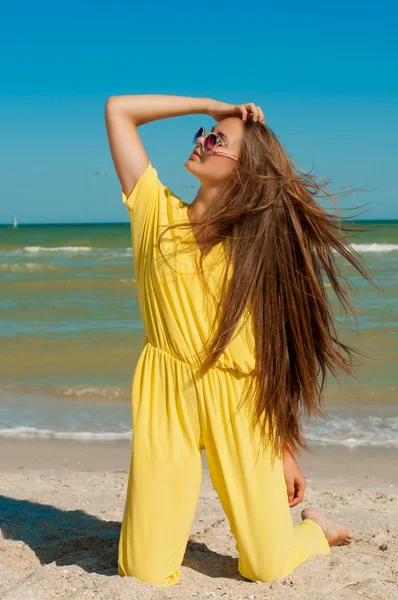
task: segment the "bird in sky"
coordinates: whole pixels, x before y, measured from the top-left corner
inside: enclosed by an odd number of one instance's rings
[[[189,186],[183,183],[181,184],[188,190],[192,189],[197,186],[194,185],[191,185]]]
[[[103,171],[99,171],[95,173],[94,176],[99,175],[107,175],[109,174]]]

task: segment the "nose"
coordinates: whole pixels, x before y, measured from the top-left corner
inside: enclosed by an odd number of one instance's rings
[[[199,136],[201,137],[197,138],[195,148],[194,150],[198,151],[200,154],[201,156],[203,152],[203,136]]]

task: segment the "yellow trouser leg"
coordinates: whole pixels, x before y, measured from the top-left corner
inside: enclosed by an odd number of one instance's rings
[[[259,454],[260,437],[250,431],[247,409],[243,408],[234,416],[237,400],[241,398],[244,380],[232,372],[222,373],[214,371],[204,384],[205,406],[205,447],[211,478],[230,523],[231,530],[237,541],[236,547],[239,552],[239,572],[248,579],[269,582],[289,574],[300,564],[317,553],[330,555],[330,548],[321,526],[310,520],[304,520],[294,527],[289,508],[282,460],[276,458],[272,468],[271,453],[268,449]]]
[[[118,563],[118,573],[122,576],[133,576],[144,582],[165,586],[177,583],[199,496],[202,473],[202,456],[198,446],[199,430],[196,402],[192,401],[191,392],[183,391],[176,379],[175,366],[168,363],[168,359],[150,351],[137,366],[133,383],[133,445],[126,501],[119,542]],[[183,380],[183,373],[178,376]]]

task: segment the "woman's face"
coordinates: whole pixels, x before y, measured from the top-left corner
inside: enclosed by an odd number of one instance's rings
[[[238,157],[240,152],[244,129],[244,124],[241,118],[235,117],[228,117],[215,124],[211,130],[218,134],[224,140],[225,145],[217,146],[213,153],[209,154],[204,153],[201,144],[202,138],[199,138],[196,146],[184,166],[190,173],[198,178],[202,185],[217,185],[223,183],[233,172],[236,169],[237,161],[222,155],[217,155],[218,151]]]

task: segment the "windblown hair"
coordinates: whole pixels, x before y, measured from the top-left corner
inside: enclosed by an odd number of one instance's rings
[[[221,291],[219,309],[221,313],[218,329],[209,344],[197,375],[201,377],[216,361],[231,340],[245,310],[249,306],[255,343],[255,372],[240,405],[245,404],[250,410],[253,428],[260,427],[262,441],[280,455],[285,447],[300,455],[300,448],[310,451],[302,429],[301,415],[326,417],[322,403],[328,368],[338,381],[338,369],[358,380],[354,372],[353,354],[366,355],[339,340],[324,280],[326,274],[330,285],[347,314],[351,313],[356,320],[355,310],[344,282],[349,282],[338,267],[334,254],[342,256],[369,282],[378,288],[366,270],[364,261],[348,242],[341,232],[364,231],[356,227],[342,227],[343,217],[327,213],[317,201],[317,197],[329,197],[337,208],[335,197],[325,189],[331,181],[298,170],[272,130],[265,124],[248,120],[245,125],[239,161],[233,174],[223,185],[218,198],[200,219],[196,219],[189,224],[204,249],[200,254],[200,269],[204,257],[213,246],[223,240],[227,242],[227,267]],[[227,270],[232,262],[233,274],[228,283]],[[181,227],[187,224],[175,224],[168,227],[160,237],[171,227]],[[327,182],[322,186],[316,182],[316,178]]]

